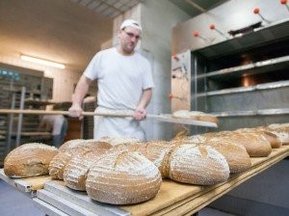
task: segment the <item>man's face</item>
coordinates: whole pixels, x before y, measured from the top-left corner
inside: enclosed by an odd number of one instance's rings
[[[137,29],[129,26],[120,31],[119,35],[120,43],[121,47],[124,52],[129,54],[133,52],[140,38],[140,30]]]

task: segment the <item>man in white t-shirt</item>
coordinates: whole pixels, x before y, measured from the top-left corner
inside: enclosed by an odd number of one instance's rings
[[[138,22],[130,19],[124,21],[121,25],[118,35],[119,43],[118,47],[108,49],[98,52],[93,58],[85,70],[76,87],[72,100],[73,103],[69,110],[71,116],[82,118],[82,110],[81,105],[84,97],[87,92],[90,85],[93,80],[98,80],[97,111],[109,111],[114,110],[118,111],[125,110],[134,110],[133,119],[110,117],[102,117],[96,116],[94,120],[94,139],[99,139],[106,136],[115,137],[129,137],[144,140],[145,136],[144,132],[140,125],[140,121],[146,117],[146,108],[150,101],[152,94],[153,83],[150,63],[142,55],[134,50],[141,36],[142,29]]]

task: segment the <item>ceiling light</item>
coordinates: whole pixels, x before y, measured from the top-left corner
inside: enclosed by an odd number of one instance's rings
[[[54,67],[62,69],[66,68],[65,67],[65,65],[63,64],[58,63],[51,61],[37,58],[29,56],[24,55],[20,55],[21,59],[27,61],[43,65],[48,66]]]

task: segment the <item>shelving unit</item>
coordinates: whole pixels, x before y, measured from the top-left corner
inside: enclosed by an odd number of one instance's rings
[[[32,101],[36,102],[51,99],[52,95],[52,91],[53,79],[45,77],[44,76],[43,72],[4,64],[0,63],[0,95],[1,103],[0,105],[1,109],[44,109],[44,106],[35,105]],[[31,133],[37,132],[40,120],[38,116],[27,116],[12,114],[0,114],[0,130],[1,134],[0,145],[0,167],[7,153],[21,143],[29,141],[38,141],[42,137],[47,138],[47,133],[43,136],[39,136],[31,135]]]

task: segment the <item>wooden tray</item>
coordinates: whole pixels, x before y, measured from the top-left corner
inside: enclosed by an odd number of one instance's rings
[[[41,176],[29,178],[14,179],[9,177],[5,175],[4,170],[5,169],[0,169],[0,178],[10,185],[16,188],[22,192],[26,193],[30,193],[33,195],[34,192],[44,187],[44,183],[51,180],[51,177],[49,176]]]

